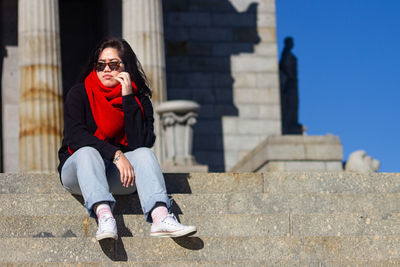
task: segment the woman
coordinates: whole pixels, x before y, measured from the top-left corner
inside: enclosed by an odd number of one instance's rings
[[[64,108],[64,137],[59,153],[60,164],[58,168],[63,186],[71,193],[83,195],[86,208],[90,216],[98,219],[97,240],[108,238],[118,239],[116,224],[112,211],[115,204],[115,200],[112,194],[130,194],[137,190],[144,215],[147,221],[152,223],[150,236],[175,237],[193,234],[197,231],[195,226],[184,226],[177,221],[174,215],[168,213],[171,203],[167,195],[164,179],[157,160],[150,148],[155,143],[153,109],[150,100],[151,92],[147,84],[145,75],[135,54],[127,42],[121,39],[106,39],[92,53],[80,84],[75,85],[68,93]]]

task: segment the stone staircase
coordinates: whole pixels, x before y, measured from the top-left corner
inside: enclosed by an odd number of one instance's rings
[[[120,238],[116,242],[110,241],[98,242],[93,238],[97,227],[95,220],[87,216],[80,197],[72,196],[62,188],[57,175],[19,174],[0,174],[0,265],[48,265],[53,266],[74,265],[107,266],[111,265],[158,266],[229,266],[233,265],[244,266],[400,266],[400,174],[373,174],[297,172],[289,173],[272,172],[259,174],[249,173],[165,174],[167,186],[175,201],[173,209],[183,223],[197,225],[198,233],[194,236],[174,239],[149,237],[150,226],[144,221],[137,195],[117,197],[116,216]]]

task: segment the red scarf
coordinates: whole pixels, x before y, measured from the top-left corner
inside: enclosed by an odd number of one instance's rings
[[[97,128],[96,132],[93,135],[102,140],[107,141],[114,138],[116,143],[118,143],[127,146],[128,144],[127,138],[124,127],[124,116],[122,104],[122,98],[121,83],[112,88],[106,87],[102,84],[94,70],[85,78],[85,86],[91,109]],[[138,98],[135,95],[135,99],[141,108],[143,119],[144,117],[144,113],[143,108]],[[137,87],[135,83],[131,81],[134,95],[137,91]],[[70,154],[73,154],[74,151],[68,147]]]

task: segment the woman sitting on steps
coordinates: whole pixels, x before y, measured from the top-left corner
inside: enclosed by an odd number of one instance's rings
[[[148,87],[145,75],[135,54],[127,42],[121,39],[106,39],[93,51],[83,76],[82,83],[76,85],[69,90],[65,103],[64,110],[64,122],[63,141],[59,153],[60,164],[58,168],[63,186],[71,193],[83,195],[86,208],[90,216],[98,219],[98,229],[96,233],[96,240],[107,238],[118,239],[116,223],[112,213],[115,202],[113,194],[118,195],[130,194],[137,190],[144,215],[147,221],[152,223],[150,235],[160,237],[177,237],[196,233],[196,227],[183,225],[178,222],[173,214],[169,214],[171,202],[167,195],[164,179],[158,161],[153,152],[149,148],[155,143],[153,108],[150,99],[152,93]]]

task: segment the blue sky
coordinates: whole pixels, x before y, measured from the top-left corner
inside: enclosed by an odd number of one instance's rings
[[[400,0],[332,0],[328,1],[314,0],[276,0],[277,31],[279,58],[283,47],[283,39],[287,36],[293,36],[295,44],[293,51],[298,59],[300,105],[299,112],[299,122],[306,125],[308,135],[323,135],[330,133],[340,137],[344,150],[344,161],[355,150],[362,149],[381,162],[380,172],[400,172],[400,67]]]

